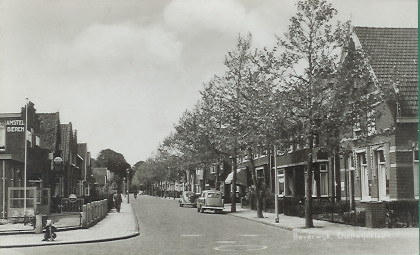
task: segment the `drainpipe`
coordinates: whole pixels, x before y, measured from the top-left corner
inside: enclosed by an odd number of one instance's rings
[[[5,201],[6,197],[5,184],[5,160],[3,160],[2,163],[3,163],[2,166],[2,190],[3,194],[2,207],[2,217],[4,220],[5,216],[5,212],[6,206],[4,205],[6,205]]]

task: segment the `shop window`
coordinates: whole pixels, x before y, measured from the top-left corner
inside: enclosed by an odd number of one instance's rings
[[[6,146],[6,128],[4,120],[3,122],[0,122],[0,150],[5,150]]]

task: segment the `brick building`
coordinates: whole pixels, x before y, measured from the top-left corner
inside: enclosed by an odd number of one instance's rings
[[[2,218],[23,215],[23,207],[24,201],[23,188],[25,185],[25,141],[27,146],[26,185],[29,191],[26,197],[27,214],[34,214],[36,208],[40,209],[44,205],[50,203],[42,198],[48,199],[48,195],[42,194],[38,195],[37,190],[41,190],[48,186],[48,182],[49,158],[48,150],[41,147],[41,139],[40,122],[33,103],[29,102],[27,106],[27,125],[25,125],[26,115],[26,110],[24,106],[20,113],[0,113],[0,173],[2,177],[0,193],[1,192],[0,198],[2,206],[1,214]]]
[[[418,69],[418,33],[416,28],[385,28],[355,27],[352,36],[355,47],[361,47],[370,58],[370,63],[375,79],[374,83],[392,88],[396,95],[395,102],[382,103],[375,108],[381,111],[381,115],[363,127],[359,125],[353,131],[353,136],[349,144],[353,154],[345,156],[341,161],[341,180],[343,184],[341,196],[348,197],[358,205],[358,202],[383,201],[402,199],[418,199]],[[360,139],[363,135],[370,139]]]

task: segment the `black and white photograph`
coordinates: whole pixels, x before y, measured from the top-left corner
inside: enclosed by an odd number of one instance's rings
[[[79,254],[84,255],[233,255],[237,254],[276,255],[322,254],[419,255],[419,224],[418,9],[418,0],[0,0],[0,254],[15,255]]]

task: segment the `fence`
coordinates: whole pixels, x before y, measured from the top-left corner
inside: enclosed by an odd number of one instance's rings
[[[82,212],[83,205],[84,203],[84,199],[82,198],[78,198],[74,200],[70,200],[69,198],[62,198],[61,201],[61,212]]]
[[[105,200],[95,201],[82,206],[82,226],[85,228],[91,227],[105,217],[108,213],[108,199],[103,199]]]

